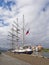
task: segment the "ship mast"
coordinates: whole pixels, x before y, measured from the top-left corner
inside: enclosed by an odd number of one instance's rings
[[[12,49],[15,49],[13,48],[14,44],[13,39],[13,34],[12,35]],[[12,34],[13,32],[13,31],[12,29]],[[13,28],[13,27],[12,26],[12,28]]]
[[[24,14],[23,17],[23,47],[24,45],[24,38],[25,40],[24,35]]]
[[[17,32],[16,31],[17,34],[17,38],[18,36],[18,17],[17,20],[17,30],[16,28]],[[16,38],[17,42],[17,45],[19,48],[18,44],[18,40],[20,39]]]
[[[14,24],[12,24],[12,31],[8,33],[10,33],[9,37],[13,38],[12,39],[11,42],[12,40],[12,49],[14,49],[14,42],[16,41],[17,44],[17,48],[19,48],[19,44],[18,43],[19,39],[18,34],[21,34],[19,33],[20,29],[17,27],[19,27],[18,23],[18,19],[17,17],[17,22],[14,21]],[[24,27],[25,29],[24,24],[24,14],[23,16],[23,20],[22,29],[23,27],[22,32],[23,35],[22,40],[22,46],[24,46],[25,39],[24,30],[25,30]],[[16,39],[15,41],[13,37],[16,37]],[[14,33],[15,31],[16,33],[17,34]],[[14,28],[15,28],[15,29],[14,30]]]
[[[9,30],[10,35],[7,36],[11,37],[11,40],[9,39],[11,42],[12,40],[12,49],[15,49],[16,47],[14,47],[14,43],[15,41],[17,43],[17,47],[19,47],[18,45],[18,41],[19,39],[18,34],[20,34],[19,31],[18,25],[19,27],[18,23],[18,19],[17,17],[17,22],[14,21],[14,25],[13,23],[12,26],[11,33]],[[15,33],[16,33],[16,34],[15,35]],[[15,39],[15,40],[14,41],[14,39]],[[16,45],[15,44],[15,46],[16,46]]]
[[[10,49],[14,49],[14,40],[15,42],[14,37],[13,31],[14,33],[13,29],[13,25],[11,31],[8,32],[11,33],[7,36],[12,38],[10,39],[11,38],[7,39],[13,42],[10,43],[12,44],[12,48]]]

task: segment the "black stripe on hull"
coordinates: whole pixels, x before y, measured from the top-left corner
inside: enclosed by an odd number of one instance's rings
[[[32,54],[34,52],[32,51],[27,51],[25,52],[15,52],[13,53],[20,54]]]

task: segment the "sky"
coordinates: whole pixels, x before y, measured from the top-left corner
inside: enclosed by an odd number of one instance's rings
[[[9,32],[7,32],[11,29],[13,22],[17,22],[17,17],[18,19],[18,23],[20,27],[21,28],[22,28],[23,22],[23,14],[24,16],[24,20],[25,34],[26,32],[29,28],[29,34],[25,35],[25,44],[34,45],[38,45],[39,44],[47,48],[49,48],[49,0],[0,0],[0,47],[6,47],[4,48],[10,47],[11,44],[9,43],[11,43],[8,39],[7,41],[8,37]],[[22,39],[22,30],[20,30],[21,34],[20,35],[20,39]],[[22,43],[22,40],[21,41]]]

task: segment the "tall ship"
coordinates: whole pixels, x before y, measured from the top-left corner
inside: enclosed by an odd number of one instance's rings
[[[15,23],[17,26],[16,28],[14,24],[13,26],[17,29],[15,30],[12,28],[12,34],[10,31],[10,33],[12,36],[12,48],[11,52],[21,54],[32,54],[33,52],[32,47],[29,45],[25,45],[25,40],[24,42],[25,38],[24,35],[25,37],[24,32],[25,34],[24,29],[25,31],[24,27],[25,29],[24,25],[24,21],[25,23],[24,18],[24,14],[23,17],[23,26],[22,30],[23,34],[22,32],[23,39],[22,42],[22,46],[19,46],[18,42],[19,38],[18,36],[20,29],[18,27],[19,26],[18,23],[18,17],[17,20],[17,24],[15,21]],[[14,43],[13,40],[13,36],[17,37],[16,38],[17,42],[17,48],[14,49],[13,47]],[[18,34],[14,35],[13,31],[17,31],[15,32]],[[28,32],[27,30],[26,35]]]

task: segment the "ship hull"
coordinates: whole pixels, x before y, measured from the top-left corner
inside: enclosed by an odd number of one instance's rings
[[[29,46],[23,46],[25,47],[21,47],[18,49],[13,50],[12,52],[19,54],[32,54],[33,52],[32,48]]]
[[[32,54],[34,52],[32,51],[21,52],[16,52],[16,51],[13,53],[20,54]]]

